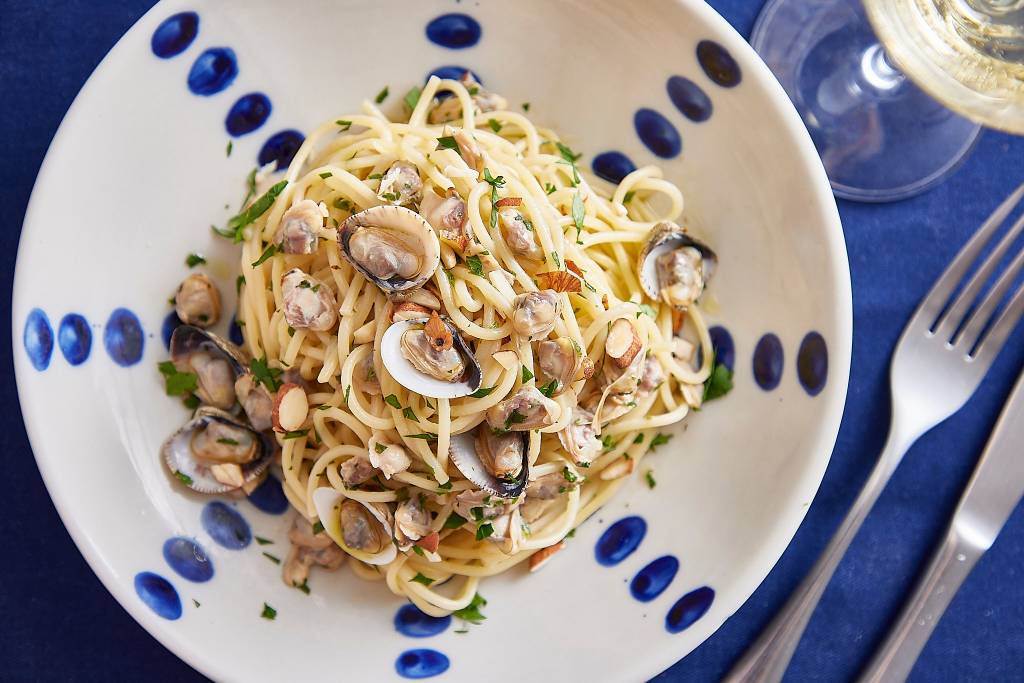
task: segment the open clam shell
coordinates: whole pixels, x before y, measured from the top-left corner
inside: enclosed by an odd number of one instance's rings
[[[248,371],[248,358],[244,351],[230,342],[206,330],[190,325],[181,325],[173,332],[170,343],[170,357],[178,370],[196,373],[198,380],[197,395],[204,405],[210,405],[225,410],[231,410],[236,402],[235,381]],[[201,355],[204,361],[199,361]]]
[[[487,424],[483,422],[476,430],[451,435],[449,454],[450,460],[467,479],[488,493],[503,499],[513,499],[519,497],[524,491],[529,479],[529,432],[510,432],[499,437],[520,439],[522,454],[522,466],[519,472],[514,478],[504,479],[494,476],[485,466],[477,447],[477,431],[491,429]]]
[[[393,561],[397,555],[397,549],[391,540],[393,521],[390,511],[385,505],[377,503],[367,503],[348,498],[341,492],[329,487],[322,487],[315,490],[313,494],[314,506],[325,531],[335,543],[353,557],[368,564],[383,565]],[[368,514],[367,521],[378,526],[372,530],[388,540],[378,552],[369,552],[346,544],[341,518],[342,505],[349,501],[362,505]]]
[[[471,350],[462,338],[454,324],[447,320],[441,319],[453,337],[453,347],[461,357],[465,367],[462,375],[452,382],[436,378],[419,371],[401,352],[401,341],[405,332],[411,329],[422,328],[429,322],[429,318],[424,317],[397,321],[386,330],[381,340],[381,357],[384,366],[394,379],[411,392],[427,397],[452,399],[470,395],[479,389],[482,379],[482,372],[480,366]]]
[[[424,218],[412,210],[397,205],[381,205],[364,210],[351,216],[342,223],[338,230],[338,240],[343,255],[351,264],[386,293],[400,292],[417,288],[433,276],[440,263],[440,241],[434,230]]]
[[[248,483],[262,475],[270,465],[276,449],[276,443],[270,436],[253,430],[230,414],[212,407],[199,408],[194,417],[166,440],[161,449],[161,456],[171,473],[194,491],[206,494],[224,493],[240,487],[225,483],[214,476],[210,465],[197,461],[193,451],[193,439],[197,431],[208,428],[213,421],[234,429],[243,430],[256,440],[256,456],[249,462],[239,465],[243,482]]]
[[[657,261],[660,256],[674,250],[689,247],[695,248],[701,254],[703,278],[705,284],[710,279],[717,264],[717,256],[712,249],[687,233],[685,229],[669,221],[663,221],[652,228],[638,261],[638,272],[640,283],[647,296],[656,301],[661,300],[661,288],[658,275]]]

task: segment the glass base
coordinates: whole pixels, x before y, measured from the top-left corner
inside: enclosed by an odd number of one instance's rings
[[[980,132],[980,126],[951,112],[924,93],[893,66],[875,37],[858,0],[770,0],[758,18],[750,43],[770,67],[794,103],[812,137],[837,196],[858,201],[881,202],[907,198],[931,188],[952,172],[970,151]]]

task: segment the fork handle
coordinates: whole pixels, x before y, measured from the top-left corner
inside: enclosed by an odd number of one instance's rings
[[[723,679],[723,683],[777,683],[781,680],[814,610],[840,561],[902,457],[916,439],[905,435],[894,426],[889,433],[886,445],[875,466],[852,507],[810,572],[796,589],[776,616]]]
[[[943,542],[934,553],[927,569],[915,588],[914,592],[890,630],[885,641],[877,651],[859,679],[859,683],[901,683],[906,680],[936,625],[954,596],[985,550],[974,544],[967,543],[950,527]]]

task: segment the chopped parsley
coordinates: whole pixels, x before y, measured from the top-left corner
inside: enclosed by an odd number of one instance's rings
[[[492,118],[487,121],[488,125],[495,134],[500,133],[503,124]]]
[[[409,581],[419,583],[425,586],[429,586],[436,581],[428,577],[419,572]],[[419,546],[414,546],[415,549]]]
[[[511,425],[524,423],[528,417],[523,414],[518,412],[517,410],[513,410],[505,421],[505,430],[508,431]]]
[[[277,246],[274,244],[270,244],[263,252],[261,256],[255,261],[250,264],[254,268],[261,265],[272,257],[277,253]]]
[[[647,470],[645,474],[645,479],[647,484],[650,489],[654,489],[657,483],[653,475],[652,470]]]
[[[347,385],[345,390],[344,397],[344,401],[346,405],[348,405],[351,391],[351,385]]]
[[[198,265],[207,263],[206,259],[199,255],[194,253],[190,253],[187,257],[185,261],[186,265],[190,268],[193,268]]]
[[[384,399],[386,403],[396,409],[401,409],[401,405],[398,398],[394,394],[390,394]]]
[[[443,484],[439,484],[437,488],[444,490],[451,490],[452,486],[452,484],[451,479]]]
[[[383,103],[386,98],[388,97],[389,93],[389,86],[385,86],[375,97],[375,103],[379,104]]]
[[[309,595],[311,591],[308,585],[308,577],[300,584],[295,584],[293,581],[293,586],[307,595]]]
[[[446,520],[442,528],[443,530],[460,528],[468,521],[453,511]]]
[[[280,564],[281,560],[277,557],[274,555],[267,552],[263,552],[262,554],[270,560],[276,564]]]
[[[379,173],[375,173],[367,176],[367,179],[372,180],[377,179],[381,179],[383,178],[383,174]]]
[[[198,608],[201,606],[201,603],[195,599],[193,597],[192,601],[195,607]]]
[[[615,441],[610,435],[606,434],[601,436],[601,441],[604,451],[609,451],[613,449],[616,445]]]
[[[419,101],[421,94],[421,88],[417,86],[414,86],[404,95],[403,100],[406,106],[411,110],[415,109]]]
[[[576,534],[576,529],[574,528],[568,532],[565,536],[564,538],[568,539],[569,538],[573,538]]]
[[[250,363],[250,369],[257,382],[261,383],[271,392],[276,392],[281,384],[279,378],[283,371],[279,368],[275,368],[269,367],[267,357],[264,356],[259,359],[252,359]]]
[[[315,535],[319,534],[324,531],[324,524],[319,520],[313,524],[313,534]]]
[[[453,136],[444,136],[436,138],[438,145],[436,149],[450,149],[458,151],[459,147],[457,142]]]
[[[639,444],[643,442],[644,437],[643,433],[639,433],[634,439],[633,444]]]
[[[719,398],[729,393],[733,387],[733,371],[723,364],[718,362],[716,358],[714,362],[713,372],[705,382],[703,400],[705,402]]]
[[[333,407],[331,404],[323,404],[318,407],[318,410],[323,411],[328,410]]]
[[[387,447],[383,444],[379,443],[375,443],[375,451],[377,454],[381,454],[385,451]]]
[[[236,295],[240,295],[240,289],[246,282],[244,275],[239,275],[236,279]]]
[[[239,445],[238,441],[234,439],[224,437],[217,439],[217,443],[228,445]]]
[[[342,197],[338,197],[333,203],[334,208],[347,211],[352,212],[352,206],[351,202],[347,199]]]
[[[506,180],[501,176],[494,177],[486,166],[484,169],[484,180],[491,186],[490,199],[491,204],[490,225],[490,229],[495,229],[497,225],[498,215],[498,210],[495,205],[498,200],[498,189],[504,187]]]
[[[229,220],[227,228],[222,229],[214,227],[214,231],[222,237],[230,238],[236,243],[242,242],[244,238],[243,230],[265,213],[273,204],[278,196],[288,186],[288,180],[283,180],[273,186],[263,195],[257,199],[247,208]],[[250,189],[254,188],[255,177],[253,174]]]
[[[336,124],[341,127],[341,132],[348,131],[352,125],[352,121],[346,120],[339,120],[341,119],[335,121]]]
[[[419,422],[418,418],[411,408],[403,408],[403,415],[406,419],[411,420],[415,422]]]
[[[285,440],[301,438],[305,437],[308,433],[310,429],[301,429],[299,430],[289,431],[285,432],[283,437]]]
[[[436,434],[424,433],[420,433],[418,434],[406,435],[407,438],[410,438],[426,440],[437,440],[438,436]]]
[[[255,539],[259,545],[263,545],[274,544],[274,541],[258,536],[254,536],[254,540]]]
[[[493,525],[490,523],[482,523],[477,529],[475,537],[477,541],[483,540],[493,535],[494,531]]]
[[[651,449],[652,451],[659,446],[667,444],[672,438],[674,436],[670,434],[657,433],[652,439],[651,442]]]
[[[558,253],[554,251],[550,254],[554,263],[557,268],[561,269],[562,264]]]
[[[323,172],[318,175],[323,179],[327,179],[333,176],[333,173],[329,171],[325,172]]]
[[[422,557],[425,557],[425,552],[421,547],[417,545],[413,545],[412,548],[413,552],[418,555]]]
[[[628,192],[624,195],[623,202],[624,205],[631,202],[635,195],[635,191],[627,191]]]
[[[477,592],[468,606],[453,612],[453,616],[473,624],[479,624],[487,618],[481,613],[480,608],[485,607],[488,602]]]
[[[383,199],[394,202],[399,200],[401,196],[399,192],[388,192],[390,193],[385,193],[381,195]]]
[[[554,394],[554,393],[558,388],[559,384],[558,380],[553,379],[547,384],[539,388],[539,390],[545,397],[551,398]]]
[[[231,156],[233,149],[233,141],[229,140],[226,147],[226,156],[229,157]]]
[[[183,400],[183,404],[190,410],[194,410],[198,408],[200,404],[199,398],[192,394],[188,394]]]
[[[573,150],[561,142],[557,141],[554,143],[563,159],[571,164],[575,164],[576,161],[582,157],[581,153],[578,154],[573,152]]]
[[[274,620],[277,615],[277,610],[270,606],[264,602],[261,617],[270,620]]]
[[[557,189],[555,185],[551,183],[545,183],[544,187],[546,194],[550,195],[554,193]]]
[[[534,378],[535,376],[533,372],[525,366],[522,366],[522,383],[526,383]]]
[[[472,274],[479,276],[483,276],[483,266],[480,257],[476,255],[473,255],[466,258],[466,264]]]
[[[529,102],[525,102],[521,104],[522,109],[526,112],[529,112],[530,108],[530,104]]]
[[[174,475],[176,478],[186,485],[190,486],[193,482],[193,479],[188,475],[180,471],[175,470]]]
[[[563,477],[566,481],[570,483],[574,483],[578,481],[578,476],[573,473],[566,465],[562,472]]]
[[[158,369],[165,378],[167,396],[184,396],[196,390],[198,383],[196,374],[179,372],[172,361],[164,361],[158,364]]]
[[[491,387],[482,387],[477,390],[469,395],[473,398],[483,398],[487,396],[493,392],[496,388],[496,385]]]
[[[572,216],[576,229],[576,236],[578,241],[584,225],[585,209],[581,190],[577,189],[572,202]]]

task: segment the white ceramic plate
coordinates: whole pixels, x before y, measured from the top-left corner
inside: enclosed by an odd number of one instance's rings
[[[316,676],[375,681],[442,670],[448,680],[477,680],[481,671],[531,680],[638,680],[664,669],[696,647],[748,598],[790,541],[818,487],[839,427],[848,378],[852,322],[848,267],[839,219],[825,175],[799,119],[766,68],[728,24],[699,0],[452,2],[176,0],[159,3],[118,43],[83,88],[56,136],[35,188],[18,255],[14,305],[16,371],[25,420],[39,465],[61,516],[92,568],[124,607],[166,646],[210,677],[225,680],[299,681]],[[226,293],[232,291],[235,251],[211,235],[208,225],[223,222],[240,198],[240,182],[274,132],[308,129],[390,86],[389,106],[432,68],[465,65],[513,103],[531,102],[530,116],[560,131],[589,167],[598,153],[617,149],[639,165],[660,162],[687,197],[687,217],[718,251],[722,262],[711,290],[719,308],[713,319],[732,334],[736,389],[725,399],[708,405],[648,461],[659,484],[650,491],[640,477],[580,530],[565,551],[537,575],[516,571],[484,584],[487,621],[460,635],[457,623],[421,640],[403,634],[392,622],[401,603],[382,586],[364,583],[347,572],[314,575],[309,596],[281,584],[278,568],[262,552],[283,555],[289,516],[264,512],[248,501],[223,506],[273,545],[235,543],[207,499],[181,494],[157,461],[158,445],[185,417],[176,401],[165,396],[155,364],[166,357],[160,334],[169,294],[184,275],[186,253],[203,252]],[[596,562],[595,545],[613,522],[628,516],[643,518],[647,532],[633,552],[611,568]],[[670,554],[681,564],[663,593],[647,603],[631,598],[630,580],[651,561]],[[239,99],[253,131],[233,138],[233,153],[227,158],[225,118]],[[211,578],[179,552],[192,546],[164,543],[177,536],[191,539],[208,554]],[[165,19],[187,10],[197,13],[197,35],[190,42],[190,18]],[[232,49],[238,73],[232,79],[229,59],[204,50]],[[273,107],[263,121],[260,100],[242,96],[262,92]],[[473,19],[444,19],[425,30],[434,18],[455,11]],[[278,610],[275,621],[260,618],[264,602]],[[213,94],[190,93],[187,77],[198,59],[193,87]],[[471,44],[453,50],[429,39]],[[682,154],[675,154],[673,131],[681,137]]]

